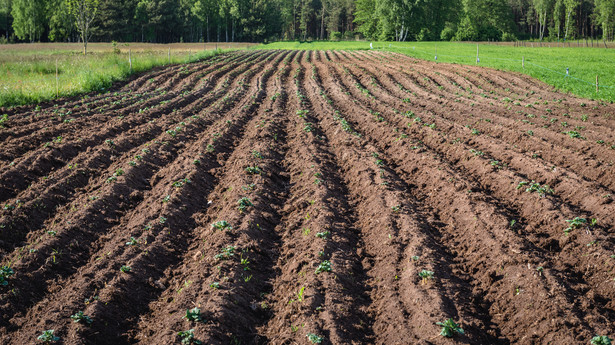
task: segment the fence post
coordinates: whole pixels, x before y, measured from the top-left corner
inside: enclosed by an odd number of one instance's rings
[[[56,71],[56,98],[58,98],[59,92],[59,88],[58,71],[58,59],[56,59],[56,65],[55,63]]]
[[[523,55],[522,57],[522,67],[524,70],[525,66],[525,60]]]
[[[599,77],[600,76],[596,75],[596,93],[600,92],[599,91]]]
[[[132,66],[131,53],[131,49],[129,49],[129,65],[130,73],[132,73]]]
[[[479,44],[477,44],[477,51],[476,60],[476,64],[478,64],[480,60],[479,57]]]
[[[168,49],[168,63],[170,64],[171,63],[170,50],[170,46]]]

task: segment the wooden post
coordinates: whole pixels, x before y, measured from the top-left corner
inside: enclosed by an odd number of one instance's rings
[[[130,73],[132,73],[132,66],[131,53],[131,49],[129,49],[129,63]]]
[[[59,92],[59,88],[58,71],[58,59],[56,59],[56,66],[55,64],[56,70],[56,98],[58,98]]]
[[[523,55],[522,57],[522,67],[524,70],[525,66],[525,60]]]
[[[596,75],[596,93],[600,92],[599,91],[599,77],[600,76]]]
[[[170,50],[170,46],[168,49],[168,63],[170,64],[171,63]]]

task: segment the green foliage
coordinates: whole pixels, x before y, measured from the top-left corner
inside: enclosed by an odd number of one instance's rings
[[[202,342],[196,339],[194,333],[194,329],[192,329],[185,331],[181,331],[177,333],[181,340],[181,344],[184,345],[189,345],[193,344],[198,345],[202,344]]]
[[[14,273],[13,269],[7,266],[2,266],[4,267],[0,268],[0,286],[4,286],[8,285],[8,283],[7,278],[13,275]]]
[[[83,311],[80,311],[70,316],[71,320],[72,318],[75,323],[82,323],[88,325],[92,324],[93,321],[90,316],[86,315],[85,315]]]
[[[253,206],[252,202],[246,197],[243,197],[239,199],[237,203],[238,204],[238,208],[240,211],[241,212],[245,211],[247,208]]]
[[[318,274],[322,272],[330,272],[331,270],[331,263],[327,260],[323,260],[325,261],[321,262],[315,271],[316,274]]]
[[[231,227],[230,223],[225,220],[221,220],[211,224],[211,227],[218,230],[232,230],[232,225]]]
[[[37,339],[45,343],[54,343],[60,341],[60,338],[54,335],[54,331],[52,328],[51,330],[47,330],[45,331],[40,335],[39,335]]]
[[[191,322],[205,322],[205,321],[201,314],[201,310],[197,307],[194,308],[189,310],[186,310],[186,314],[182,317],[185,319]]]
[[[611,339],[607,336],[603,336],[595,335],[591,340],[591,345],[611,345]]]
[[[451,338],[452,337],[456,334],[464,334],[464,330],[457,324],[451,319],[449,319],[443,322],[437,322],[436,324],[443,327],[442,328],[440,334],[441,335],[445,337]]]
[[[0,127],[5,128],[6,128],[7,124],[9,119],[8,114],[3,114],[0,118]]]
[[[310,342],[314,344],[319,344],[323,342],[324,338],[324,337],[317,335],[313,333],[307,333],[307,337]]]
[[[570,220],[566,220],[566,222],[570,224],[569,225],[564,231],[568,235],[570,231],[581,228],[585,226],[588,226],[588,222],[587,219],[579,217],[575,217],[574,219]],[[590,223],[589,222],[589,226],[595,226],[597,222],[595,219],[592,219]]]
[[[525,191],[528,192],[535,192],[539,194],[539,195],[543,197],[547,194],[551,194],[555,191],[548,186],[550,185],[542,185],[534,181],[530,181],[532,182],[523,181],[518,184],[517,189],[519,189],[526,185],[528,186]]]

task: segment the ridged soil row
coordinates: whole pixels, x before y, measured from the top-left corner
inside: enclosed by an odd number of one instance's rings
[[[55,276],[69,276],[96,251],[96,247],[102,244],[94,242],[113,226],[120,226],[121,231],[122,218],[129,210],[142,202],[143,194],[158,186],[156,172],[171,164],[184,148],[183,140],[194,138],[214,121],[203,122],[189,120],[175,128],[176,135],[161,134],[158,139],[128,151],[97,181],[88,185],[84,191],[78,194],[70,205],[54,219],[47,222],[47,227],[29,235],[31,244],[23,248],[31,252],[21,259],[19,255],[23,250],[17,249],[13,255],[4,258],[2,262],[11,261],[16,272],[13,288],[19,293],[15,296],[3,295],[5,302],[3,309],[8,321],[9,310],[20,310],[43,297],[51,278]],[[238,99],[246,93],[242,92],[237,94],[226,110],[239,111],[245,107],[250,107],[251,98]],[[247,95],[257,94],[257,86],[253,86]],[[232,119],[226,119],[225,124],[233,124]],[[117,173],[117,169],[124,169],[120,177]],[[258,72],[272,74],[273,70],[269,68],[268,72]]]
[[[92,178],[96,178],[101,170],[107,169],[116,162],[121,155],[126,155],[126,160],[134,160],[134,156],[139,154],[144,145],[150,140],[156,140],[163,141],[170,137],[169,131],[173,131],[200,109],[190,108],[178,113],[172,113],[177,116],[164,116],[161,121],[144,125],[113,138],[111,143],[99,145],[94,150],[82,152],[65,167],[46,178],[42,178],[22,193],[14,200],[10,200],[6,203],[15,207],[15,209],[4,210],[0,223],[5,224],[0,236],[4,250],[8,250],[21,244],[29,232],[39,229],[48,218],[53,215],[57,208],[67,204],[72,208],[69,203],[75,199],[75,194],[90,184]],[[212,93],[210,97],[204,98],[200,104],[205,105],[214,101],[224,96],[236,101],[240,98],[243,91],[239,81],[235,81],[233,85],[238,88],[226,90],[229,86],[220,85],[220,91]],[[215,114],[206,113],[202,116],[209,123],[217,118]],[[263,61],[250,72],[246,72],[249,76],[265,66]],[[226,92],[233,92],[229,98]],[[107,174],[113,174],[115,167]],[[146,173],[144,178],[151,176]],[[98,182],[103,185],[104,180]]]
[[[441,138],[435,138],[429,134],[425,134],[422,139],[426,140],[430,138],[439,145],[442,137],[450,142],[458,137],[464,140],[459,144],[467,150],[474,149],[480,150],[484,155],[478,154],[476,160],[485,161],[488,166],[507,164],[506,166],[516,171],[517,180],[539,177],[557,190],[557,195],[563,197],[561,202],[570,203],[570,208],[580,208],[581,212],[589,213],[608,223],[613,223],[612,205],[606,205],[605,195],[612,193],[612,190],[604,188],[598,184],[586,180],[572,171],[565,168],[553,169],[551,163],[536,159],[530,159],[529,155],[517,154],[513,151],[510,144],[502,139],[473,134],[457,122],[445,118],[439,115],[447,110],[434,108],[428,113],[432,116],[423,119],[424,127],[433,121],[436,125],[433,130],[439,133]],[[387,80],[379,75],[371,74],[378,82],[377,87],[367,86],[385,106],[382,113],[391,116],[387,119],[396,119],[392,123],[402,128],[411,126],[413,118],[419,125],[411,128],[420,128],[421,120],[416,119],[416,116],[404,114],[409,118],[404,119],[396,109],[409,109],[399,98],[402,93],[394,88]],[[397,116],[392,116],[391,107]],[[462,155],[455,160],[464,160]],[[377,66],[369,65],[373,69],[377,69]],[[423,133],[431,132],[424,128]],[[466,156],[472,156],[468,151]]]
[[[419,207],[420,203],[406,191],[411,188],[388,165],[377,149],[358,135],[332,103],[328,97],[320,76],[322,72],[315,65],[311,65],[312,72],[306,82],[309,96],[316,104],[318,119],[330,139],[350,192],[350,196],[358,211],[359,222],[369,269],[371,304],[369,310],[374,322],[375,343],[382,344],[448,342],[443,338],[437,339],[438,329],[436,322],[452,318],[463,323],[467,333],[465,340],[474,343],[494,343],[496,331],[481,308],[473,305],[472,289],[466,278],[451,270],[454,256],[438,242],[434,227],[438,220]],[[424,283],[418,274],[424,270],[435,272],[435,280],[426,279]],[[390,320],[405,320],[398,324],[391,324]]]
[[[274,280],[272,294],[267,298],[273,312],[270,320],[261,330],[273,344],[289,343],[310,344],[309,335],[323,337],[327,343],[365,344],[373,339],[371,327],[372,322],[365,314],[365,309],[369,302],[366,298],[363,283],[366,278],[362,269],[357,251],[360,250],[352,213],[342,211],[352,209],[347,203],[348,196],[326,136],[318,126],[313,115],[314,111],[303,89],[305,70],[298,60],[292,63],[293,79],[287,87],[289,94],[283,94],[286,101],[285,109],[290,120],[287,128],[289,149],[285,158],[290,174],[291,196],[282,212],[282,221],[276,229],[282,241],[277,267],[278,275]],[[300,60],[306,60],[311,57],[304,51]],[[330,273],[324,268],[330,263]]]
[[[278,213],[288,196],[288,179],[281,162],[286,150],[284,123],[287,119],[281,114],[280,97],[275,95],[283,90],[281,78],[272,78],[259,87],[258,106],[252,108],[246,113],[251,119],[241,140],[237,140],[237,145],[228,151],[228,160],[215,174],[215,183],[207,196],[208,204],[195,219],[194,236],[187,251],[181,254],[181,264],[170,274],[165,277],[166,290],[150,306],[150,311],[139,325],[135,338],[144,343],[158,342],[171,343],[178,339],[177,332],[194,328],[196,338],[208,344],[227,344],[233,341],[245,343],[267,343],[267,340],[257,334],[256,328],[267,319],[268,311],[263,297],[271,290],[270,283],[279,240],[273,230],[277,225],[279,217]],[[182,318],[186,311],[194,307],[200,308],[204,322],[190,322]],[[241,208],[239,202],[243,197],[245,202]],[[281,58],[287,53],[278,53]]]
[[[492,99],[487,93],[494,92],[489,83],[485,83],[488,89],[482,90],[482,95],[475,94],[471,104],[466,104],[466,111],[470,113],[492,114],[492,123],[481,125],[493,128],[493,124],[501,125],[511,131],[519,140],[528,142],[536,140],[542,141],[542,145],[556,143],[574,152],[582,152],[603,164],[610,166],[615,154],[606,143],[615,141],[615,136],[612,130],[615,126],[615,122],[606,119],[601,115],[605,110],[594,110],[588,107],[581,107],[571,103],[560,104],[556,101],[547,101],[543,92],[538,86],[534,85],[536,100],[527,104],[530,108],[520,104],[514,106],[514,99]],[[447,101],[441,107],[451,106],[455,112],[456,105],[463,107],[463,104],[450,104],[452,99],[456,98],[452,90],[443,89],[441,92],[438,87],[425,83],[423,92],[430,95],[435,93]],[[434,67],[428,63],[423,63],[424,69],[416,73],[427,76],[430,82],[440,79],[447,74],[447,67],[439,68],[434,72]],[[574,131],[581,133],[587,140],[572,140],[562,132]],[[474,80],[477,73],[454,73],[467,80]],[[493,76],[499,76],[504,74],[494,70]],[[526,135],[529,131],[534,132],[533,137]],[[469,117],[467,121],[479,120]],[[583,120],[581,115],[586,115],[587,119]],[[567,126],[560,128],[559,123]],[[600,139],[605,143],[597,143]],[[552,123],[552,119],[559,120]],[[483,85],[477,85],[482,89]],[[421,80],[419,76],[415,78]]]
[[[406,183],[415,187],[411,192],[428,207],[432,208],[447,225],[441,233],[445,245],[461,259],[460,267],[471,276],[475,285],[475,292],[484,294],[493,321],[500,329],[503,337],[511,341],[525,343],[538,339],[546,341],[561,339],[567,343],[578,339],[588,339],[596,330],[604,330],[605,317],[592,310],[585,315],[572,315],[566,320],[570,325],[556,333],[552,332],[555,317],[575,305],[578,292],[562,284],[559,271],[544,266],[539,270],[544,259],[540,253],[531,252],[532,245],[508,228],[510,219],[507,210],[500,207],[487,195],[467,192],[482,190],[468,182],[468,177],[440,158],[411,150],[398,150],[404,145],[395,131],[374,124],[368,111],[354,107],[350,108],[345,104],[352,104],[352,90],[340,85],[333,79],[337,74],[333,68],[320,73],[326,77],[324,84],[333,86],[330,96],[336,106],[347,115],[351,123],[356,123],[369,142],[386,154],[392,167]],[[527,254],[522,260],[517,256],[525,250]],[[450,204],[450,200],[455,200],[454,206]]]
[[[583,148],[586,142],[578,139],[573,139],[561,134],[569,142],[576,142],[580,147],[574,148],[562,147],[544,139],[528,135],[524,132],[502,126],[499,119],[507,117],[502,115],[489,115],[486,119],[467,117],[467,113],[475,112],[470,108],[459,108],[451,110],[433,103],[419,100],[413,101],[413,109],[419,117],[427,116],[439,118],[460,125],[467,122],[467,132],[475,129],[497,142],[504,141],[503,145],[508,144],[508,149],[532,158],[541,157],[545,165],[552,167],[564,168],[574,172],[584,178],[590,180],[595,180],[599,183],[598,188],[608,188],[612,190],[615,186],[613,180],[614,174],[609,162],[611,158],[600,154],[596,155],[593,149]],[[381,80],[385,83],[395,78],[390,70],[384,70]],[[610,202],[611,200],[607,193],[601,193],[599,198],[606,199],[605,202]],[[378,65],[371,68],[383,70]],[[388,85],[389,90],[395,89]],[[506,110],[500,113],[511,112]]]
[[[6,165],[0,168],[0,174],[5,175],[17,170],[37,170],[36,164],[40,165],[45,164],[56,168],[66,161],[70,160],[81,148],[98,145],[103,136],[109,137],[115,133],[120,133],[132,127],[141,125],[159,116],[163,112],[183,107],[190,102],[198,101],[211,89],[207,87],[201,87],[192,94],[180,93],[156,92],[141,96],[137,102],[120,103],[114,111],[108,111],[101,115],[88,115],[80,122],[63,123],[62,117],[58,117],[61,124],[44,126],[44,133],[40,132],[13,140],[8,140],[6,148],[10,155],[5,158],[12,161],[10,165]],[[240,64],[245,64],[249,59],[249,57],[234,64],[220,64],[213,67],[218,72],[212,76],[221,76],[226,69],[232,69]],[[11,185],[22,181],[6,181],[3,185]],[[91,123],[92,118],[102,118],[100,122]],[[83,133],[86,129],[90,131],[89,136],[83,137]],[[66,110],[62,108],[59,112],[63,114]],[[115,123],[115,126],[109,126],[109,122]]]
[[[4,202],[16,208],[2,211],[3,215],[0,222],[5,225],[5,229],[14,230],[0,232],[0,238],[5,249],[10,244],[20,240],[31,230],[39,226],[54,212],[56,207],[60,206],[70,201],[70,196],[76,191],[86,186],[89,181],[99,170],[107,168],[115,160],[113,156],[122,154],[133,150],[158,136],[166,137],[165,130],[174,130],[173,125],[180,124],[194,114],[202,112],[198,106],[203,107],[223,97],[230,97],[227,93],[233,91],[232,98],[237,99],[242,88],[243,81],[233,81],[234,89],[230,89],[225,81],[218,80],[219,84],[217,89],[205,97],[199,99],[197,103],[186,108],[178,113],[166,110],[178,116],[167,116],[160,110],[152,120],[156,120],[159,116],[162,120],[144,122],[143,124],[125,132],[120,132],[114,137],[103,140],[104,136],[100,140],[100,144],[90,151],[80,152],[60,170],[48,175],[49,171],[42,171],[39,179],[13,200]],[[252,71],[245,72],[248,68],[244,67],[244,72],[248,77],[264,66],[264,59]],[[19,169],[11,173],[15,178],[19,177],[28,180]],[[207,120],[214,119],[208,112],[202,115]],[[240,74],[230,70],[231,76]],[[67,189],[66,181],[72,181]],[[210,89],[217,85],[211,84]],[[50,186],[49,181],[54,181]]]
[[[454,145],[449,144],[459,137],[458,133],[451,133],[438,127],[432,129],[418,123],[410,129],[404,129],[407,119],[394,116],[390,111],[390,106],[382,98],[367,107],[372,111],[378,111],[383,120],[389,120],[390,127],[401,126],[401,132],[420,141],[432,152],[442,156],[484,188],[485,192],[508,206],[514,213],[516,221],[526,228],[527,234],[523,236],[539,247],[547,251],[544,256],[549,262],[544,264],[563,272],[562,280],[574,282],[576,290],[583,291],[589,290],[596,294],[593,299],[598,302],[594,308],[605,314],[613,314],[613,306],[609,303],[603,307],[601,301],[612,300],[612,290],[609,282],[613,265],[608,263],[613,247],[613,241],[603,229],[597,228],[590,232],[577,231],[568,237],[563,234],[563,229],[567,227],[566,219],[572,219],[577,216],[601,216],[601,221],[607,224],[612,224],[614,220],[609,211],[609,205],[591,205],[585,209],[577,207],[584,201],[577,198],[572,202],[560,198],[558,194],[559,188],[555,188],[556,194],[543,199],[535,194],[519,192],[516,187],[520,180],[527,180],[526,173],[493,165],[494,161],[479,156],[474,159],[467,159],[473,155],[467,152],[473,147],[461,142]],[[568,183],[570,195],[580,186]],[[556,256],[548,252],[552,250],[559,252]],[[597,260],[607,262],[606,266],[600,264]],[[599,242],[589,248],[586,244]],[[562,175],[551,179],[565,179]],[[557,187],[567,187],[565,182]],[[544,167],[548,175],[549,169]],[[597,193],[589,189],[589,193]]]
[[[72,129],[76,129],[84,127],[91,127],[95,123],[104,122],[106,115],[114,110],[118,110],[134,104],[142,104],[152,97],[157,96],[150,104],[166,101],[176,93],[172,87],[160,88],[158,83],[166,83],[173,82],[169,85],[186,86],[194,85],[199,79],[197,72],[211,69],[211,64],[215,61],[209,61],[196,64],[190,69],[193,78],[188,78],[186,73],[178,73],[182,67],[177,66],[169,68],[166,74],[153,77],[148,73],[144,75],[151,79],[149,90],[138,91],[130,90],[112,94],[104,94],[92,97],[83,97],[79,100],[74,102],[66,102],[62,105],[56,104],[52,107],[36,108],[32,111],[19,113],[11,117],[9,123],[11,130],[6,130],[0,133],[0,138],[8,142],[14,142],[37,146],[39,142],[31,143],[30,140],[42,140],[49,139],[64,135]],[[183,76],[181,80],[176,79],[179,75]],[[221,61],[217,66],[224,66]],[[38,133],[41,129],[45,129],[42,133]],[[129,91],[131,96],[126,97]]]

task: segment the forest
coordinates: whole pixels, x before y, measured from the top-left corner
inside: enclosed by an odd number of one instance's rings
[[[584,38],[613,40],[615,25],[615,0],[76,0],[95,3],[96,11],[92,25],[90,41],[147,42],[158,43],[181,42],[267,42],[283,40],[350,40],[361,39],[395,41],[461,41],[566,40]],[[68,0],[0,0],[0,43],[27,42],[75,42],[81,39],[75,24],[75,17],[69,12]]]

